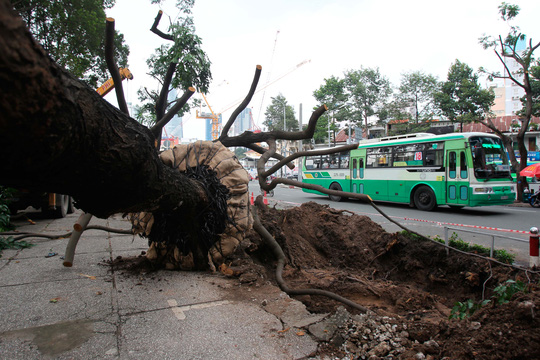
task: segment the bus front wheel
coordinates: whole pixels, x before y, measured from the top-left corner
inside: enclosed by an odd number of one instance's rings
[[[434,193],[430,187],[426,186],[421,186],[414,192],[414,201],[415,207],[421,210],[426,211],[430,211],[434,209],[437,205],[436,201],[436,197]]]
[[[329,189],[332,190],[338,191],[342,191],[342,190],[341,186],[337,183],[332,183]],[[334,201],[339,202],[343,200],[343,197],[336,195],[329,195],[330,200]]]

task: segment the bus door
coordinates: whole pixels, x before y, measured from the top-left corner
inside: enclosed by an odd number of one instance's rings
[[[365,161],[363,157],[353,157],[351,164],[351,188],[353,193],[357,193],[364,194],[364,189],[363,181],[364,175]]]
[[[467,167],[466,155],[465,150],[448,150],[446,158],[447,159],[446,170],[446,202],[450,205],[467,205],[469,201],[469,181]]]

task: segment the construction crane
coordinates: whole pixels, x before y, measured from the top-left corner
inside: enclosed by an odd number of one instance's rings
[[[201,94],[209,109],[211,113],[212,114],[206,114],[202,113],[199,115],[198,109],[196,112],[196,118],[203,119],[211,119],[211,124],[212,128],[211,132],[212,140],[215,140],[219,138],[219,115],[221,114],[215,114],[203,93],[201,93]]]
[[[103,97],[109,93],[114,87],[114,82],[112,77],[111,77],[104,83],[100,87],[96,89],[96,92]],[[122,80],[126,79],[131,80],[133,79],[133,76],[129,69],[125,68],[119,68],[119,73]]]

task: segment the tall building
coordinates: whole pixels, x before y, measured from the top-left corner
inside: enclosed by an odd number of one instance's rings
[[[201,116],[207,117],[205,120],[205,140],[209,141],[213,140],[212,135],[212,118],[211,120],[212,114],[210,113],[201,113],[200,117]],[[218,136],[220,135],[222,127],[222,114],[218,114]]]
[[[183,138],[183,132],[182,117],[178,116],[179,115],[175,115],[164,127],[165,131],[164,131],[162,136],[174,137]],[[173,89],[169,92],[167,101],[170,103],[171,102],[177,99],[177,89]]]
[[[516,115],[517,111],[521,110],[522,106],[520,99],[526,94],[523,89],[515,84],[512,80],[506,78],[508,74],[505,67],[503,70],[505,77],[504,79],[494,79],[494,81],[487,83],[489,88],[493,89],[495,96],[495,102],[491,109],[496,116]],[[505,63],[506,66],[514,78],[521,82],[524,75],[519,75],[518,71],[523,69],[514,59],[508,57],[504,57]],[[526,44],[525,40],[520,40],[516,47],[516,51],[522,51],[526,49]]]
[[[238,115],[233,125],[233,134],[231,135],[239,135],[248,130],[253,130],[253,124],[252,109],[250,108],[246,108]]]

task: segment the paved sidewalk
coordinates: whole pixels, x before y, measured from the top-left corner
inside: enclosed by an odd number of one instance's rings
[[[77,248],[73,267],[67,268],[62,265],[62,259],[68,239],[54,240],[31,238],[26,240],[37,245],[24,250],[4,250],[0,264],[0,359],[289,359],[305,359],[316,352],[317,343],[304,328],[320,320],[325,316],[309,314],[300,302],[293,300],[274,286],[254,287],[242,287],[237,280],[210,273],[161,271],[138,277],[120,272],[114,272],[106,262],[119,256],[134,256],[147,249],[146,240],[128,235],[119,235],[91,229],[83,233]],[[78,213],[59,220],[38,219],[33,226],[24,218],[15,219],[18,230],[51,234],[63,234],[69,232],[78,217]],[[118,216],[107,220],[92,218],[91,225],[99,224],[115,228],[129,229],[129,223]]]

